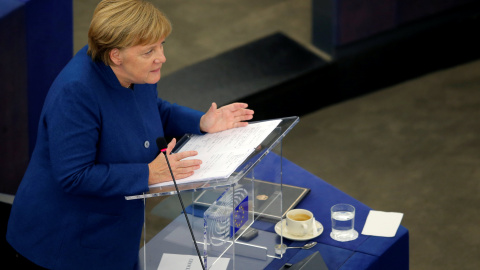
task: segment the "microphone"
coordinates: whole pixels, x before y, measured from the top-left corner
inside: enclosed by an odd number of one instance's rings
[[[192,228],[189,221],[183,202],[182,198],[179,191],[177,184],[170,165],[166,151],[168,146],[166,140],[162,137],[158,137],[156,141],[158,149],[160,150],[160,152],[164,154],[173,182],[178,196],[182,209],[183,212],[188,225],[189,230],[191,234],[192,239],[195,246],[196,250],[198,256],[203,270],[205,270],[205,267],[198,248],[193,232]]]

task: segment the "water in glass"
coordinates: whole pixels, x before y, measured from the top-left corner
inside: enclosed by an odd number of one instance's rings
[[[356,215],[352,212],[346,211],[340,211],[336,212],[332,212],[332,236],[333,238],[338,240],[345,239],[345,240],[350,239],[354,236],[354,215]]]

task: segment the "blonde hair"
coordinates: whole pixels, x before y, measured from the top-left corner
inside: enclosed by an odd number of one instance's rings
[[[110,51],[115,48],[120,49],[131,47],[131,46],[152,44],[168,36],[172,30],[171,24],[167,17],[151,3],[143,0],[102,0],[95,9],[88,33],[88,53],[94,61],[102,61],[109,66],[113,64],[109,55]]]

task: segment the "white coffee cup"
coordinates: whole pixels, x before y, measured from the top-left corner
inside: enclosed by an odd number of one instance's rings
[[[313,229],[313,220],[314,216],[311,212],[305,209],[294,209],[287,212],[286,217],[286,228],[288,233],[295,236],[301,237],[312,233]]]

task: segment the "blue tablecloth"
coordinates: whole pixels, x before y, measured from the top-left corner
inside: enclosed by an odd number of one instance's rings
[[[308,250],[296,249],[290,249],[283,255],[282,259],[274,259],[264,269],[272,269],[277,270],[287,263],[293,264],[302,260],[317,251],[321,254],[329,270],[339,269],[344,270],[381,269],[398,270],[409,269],[409,239],[408,230],[401,225],[394,237],[378,237],[361,235],[367,217],[371,208],[288,160],[270,152],[254,169],[255,179],[277,182],[272,177],[272,169],[278,166],[281,160],[283,184],[293,185],[310,189],[309,193],[296,207],[310,210],[318,221],[323,225],[324,229],[321,235],[309,241],[315,241],[319,244]],[[348,203],[356,207],[355,230],[360,233],[357,239],[349,242],[340,242],[333,240],[330,236],[331,228],[330,207],[338,203]],[[275,234],[273,223],[259,221],[251,225],[255,228]],[[308,241],[292,241],[284,238],[284,243],[288,246],[303,246]],[[204,209],[200,207],[193,209],[189,206],[186,211],[190,213],[194,210],[194,216],[202,217]],[[161,247],[165,236],[172,232],[166,230],[156,239]],[[159,249],[159,245],[154,248]]]
[[[371,208],[286,159],[271,153],[260,162],[255,168],[255,175],[256,179],[269,180],[269,169],[282,161],[283,183],[312,189],[309,194],[296,207],[310,210],[315,216],[317,221],[321,222],[324,227],[324,233],[312,240],[319,243],[313,248],[308,250],[294,249],[289,249],[282,259],[273,261],[266,269],[279,269],[286,263],[295,263],[317,251],[321,254],[329,269],[340,269],[344,270],[351,269],[409,269],[409,239],[408,230],[401,225],[393,238],[361,235],[362,230],[369,212]],[[331,231],[330,207],[338,203],[348,203],[356,207],[355,230],[359,231],[359,237],[355,240],[348,242],[339,242],[332,239],[329,235]],[[284,240],[288,246],[302,246],[307,242]],[[273,231],[273,227],[267,229]]]

